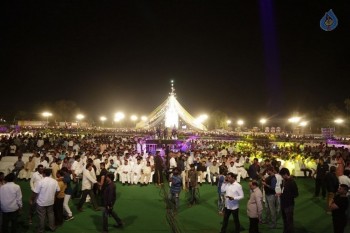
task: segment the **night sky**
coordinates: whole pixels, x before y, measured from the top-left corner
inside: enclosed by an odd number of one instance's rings
[[[350,59],[350,1],[295,0],[195,1],[95,1],[70,1],[8,1],[2,4],[0,44],[1,68],[1,102],[0,115],[21,110],[32,111],[33,106],[42,102],[54,102],[62,99],[75,101],[85,114],[92,116],[109,115],[120,110],[128,114],[148,114],[166,99],[170,90],[170,79],[174,80],[178,100],[193,116],[220,110],[234,117],[284,116],[296,112],[301,113],[334,103],[344,110],[344,100],[350,97],[349,87]],[[334,31],[327,32],[320,29],[320,19],[332,8],[340,23]]]

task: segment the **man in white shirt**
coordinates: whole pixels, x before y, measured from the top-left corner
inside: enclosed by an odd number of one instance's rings
[[[37,210],[39,221],[38,233],[42,233],[45,232],[45,228],[46,216],[48,216],[49,227],[51,231],[55,231],[56,227],[55,226],[55,220],[53,208],[54,203],[56,195],[60,190],[58,183],[55,179],[51,178],[51,169],[44,169],[43,174],[44,178],[39,181],[35,186],[34,190],[34,194],[30,200],[30,204],[33,204],[36,200],[37,206]]]
[[[141,168],[143,169],[142,170],[141,181],[140,179],[141,186],[146,185],[148,184],[151,178],[152,169],[150,163],[150,161],[147,161],[145,166]]]
[[[43,165],[38,164],[36,172],[33,173],[31,178],[30,181],[30,186],[32,191],[32,195],[35,195],[35,187],[38,182],[43,179],[43,173],[44,169]],[[29,224],[32,224],[32,219],[34,214],[36,210],[36,203],[34,200],[33,204],[30,204],[29,217]]]
[[[136,164],[133,165],[131,173],[131,183],[133,184],[137,184],[139,182],[141,175],[142,164],[141,163],[141,159],[137,159],[137,160]]]
[[[35,188],[35,186],[38,182],[39,181],[42,179],[43,179],[43,172],[44,168],[43,165],[38,165],[37,167],[37,171],[33,173],[31,178],[30,181],[30,186],[32,191],[34,192]]]
[[[76,155],[74,158],[74,160],[71,167],[71,172],[73,177],[73,181],[75,184],[74,188],[73,189],[72,197],[74,198],[79,196],[80,190],[80,182],[82,178],[83,167],[81,161],[81,159],[79,155]]]
[[[96,200],[94,193],[92,189],[93,188],[93,184],[98,183],[98,185],[100,185],[97,181],[95,177],[92,175],[91,171],[93,170],[92,163],[88,163],[86,166],[86,168],[83,172],[82,187],[82,196],[79,202],[77,207],[78,211],[83,212],[82,207],[86,200],[87,195],[91,196],[90,197],[90,199],[94,209],[97,211],[100,210],[100,209]]]
[[[44,143],[44,140],[41,138],[39,138],[37,142],[37,147],[39,148],[43,147]]]
[[[228,183],[224,188],[225,188],[225,190],[221,190],[222,192],[226,192],[225,200],[224,217],[222,227],[221,229],[221,233],[225,233],[228,223],[229,218],[231,214],[233,215],[235,226],[235,233],[239,233],[240,232],[242,228],[240,224],[239,217],[239,201],[244,198],[244,195],[242,187],[236,180],[237,175],[230,172],[226,176]]]
[[[99,154],[96,156],[98,157],[93,160],[93,164],[96,168],[96,175],[99,176],[100,174],[101,169],[100,167],[100,163],[104,161],[100,160],[102,159],[102,155],[100,154]]]
[[[3,222],[2,228],[8,230],[6,231],[10,232],[10,228],[12,232],[16,232],[18,215],[21,210],[23,205],[22,200],[22,194],[20,186],[14,183],[15,178],[16,178],[14,174],[10,173],[4,178],[6,183],[0,187],[0,205],[2,214],[2,218]],[[11,224],[11,228],[9,226]]]
[[[43,165],[44,169],[49,168],[49,164],[48,161],[47,161],[45,156],[43,156],[45,155],[41,156],[39,164],[42,165]]]
[[[338,177],[339,183],[340,184],[344,184],[348,186],[349,188],[350,186],[350,170],[344,170],[344,174]],[[350,208],[349,206],[348,208]],[[350,195],[350,192],[349,193]]]
[[[233,173],[237,175],[238,173],[237,167],[234,165],[236,163],[233,161],[231,161],[229,166],[228,167],[228,172],[229,172]]]
[[[126,181],[129,185],[131,184],[130,180],[131,181],[130,175],[131,171],[131,167],[128,163],[128,160],[124,160],[124,164],[122,165],[120,169],[121,173],[121,180],[123,185],[125,185]]]

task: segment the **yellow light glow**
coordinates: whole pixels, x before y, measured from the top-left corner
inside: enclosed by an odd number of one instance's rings
[[[114,117],[114,121],[120,121],[125,118],[125,114],[122,112],[117,112]]]
[[[100,121],[104,122],[105,121],[108,119],[104,116],[101,116],[100,119]]]
[[[239,120],[238,119],[237,124],[241,126],[242,124],[243,126],[244,122],[243,120]]]
[[[227,120],[227,123],[228,125],[232,123],[231,120]]]
[[[78,120],[81,120],[85,118],[86,117],[82,114],[77,114],[76,117]]]
[[[290,118],[287,120],[291,123],[298,123],[301,119],[301,117],[300,117],[295,116]]]
[[[339,124],[341,124],[345,121],[343,119],[339,118],[338,118],[334,120],[334,123]]]
[[[303,121],[301,122],[300,122],[299,126],[303,127],[307,126],[308,122],[304,121]]]
[[[132,115],[130,118],[132,121],[136,121],[138,118],[136,115]]]
[[[53,116],[52,115],[52,113],[48,112],[44,112],[43,111],[42,116],[47,117]]]
[[[198,125],[203,123],[204,121],[208,119],[208,115],[207,114],[203,114],[201,115],[197,118],[194,120],[194,123]]]
[[[148,118],[146,116],[142,116],[141,119],[143,121],[147,121]]]
[[[176,108],[176,103],[174,95],[171,95],[169,101],[166,111],[165,116],[165,126],[169,128],[174,128],[172,127],[178,128],[178,123],[179,119],[178,112]]]
[[[261,121],[260,122],[262,125],[266,123],[268,121],[264,118],[263,118],[259,120]]]

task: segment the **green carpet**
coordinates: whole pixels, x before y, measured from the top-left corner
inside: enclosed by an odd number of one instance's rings
[[[117,202],[115,206],[115,210],[125,223],[125,227],[122,229],[113,228],[114,220],[109,217],[110,232],[140,233],[141,232],[151,233],[166,232],[172,232],[167,222],[165,204],[162,193],[160,188],[151,184],[147,187],[131,186],[123,186],[117,182]],[[217,208],[217,196],[216,187],[204,183],[200,188],[200,203],[189,208],[186,199],[186,192],[181,192],[180,209],[175,218],[178,227],[182,233],[216,233],[220,231],[222,217],[218,215]],[[300,178],[296,179],[299,189],[300,196],[296,199],[295,218],[295,233],[311,233],[332,232],[332,228],[331,215],[325,214],[325,200],[312,198],[314,189],[314,180]],[[78,213],[75,206],[79,199],[70,200],[70,205],[75,219],[64,223],[62,227],[57,228],[56,233],[63,233],[72,232],[77,233],[94,233],[102,231],[102,213],[93,211],[88,202],[84,206],[84,212]],[[28,202],[30,194],[29,182],[19,181],[23,194],[24,210],[19,220],[19,233],[32,232],[36,232],[37,218],[35,215],[33,225],[28,225]],[[248,232],[249,221],[246,214],[246,205],[249,193],[248,186],[246,181],[241,181],[244,188],[245,198],[240,203],[240,220],[242,225],[246,230],[242,232]],[[267,225],[260,225],[260,231],[272,233],[282,232],[282,219],[279,219],[277,229],[272,230],[268,229]],[[232,232],[234,228],[232,217],[231,218],[227,232]]]

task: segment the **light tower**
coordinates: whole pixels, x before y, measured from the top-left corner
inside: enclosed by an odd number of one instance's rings
[[[166,106],[165,121],[165,127],[171,128],[176,127],[174,128],[178,128],[178,124],[179,118],[178,112],[176,108],[176,95],[174,86],[174,82],[175,81],[171,80],[171,92],[169,93],[169,97],[168,106]]]

